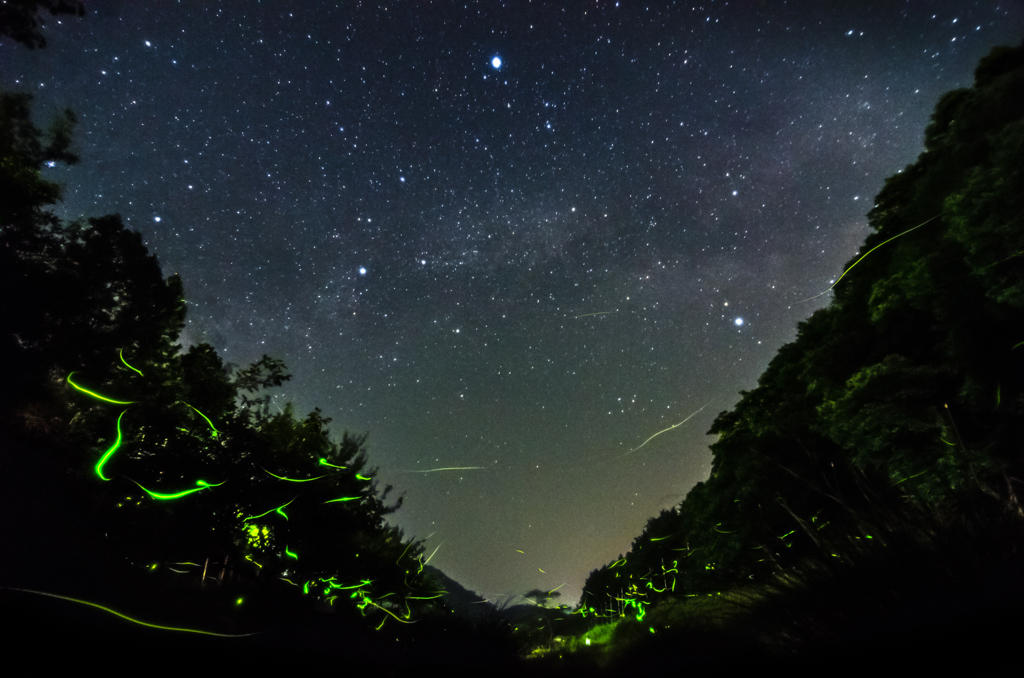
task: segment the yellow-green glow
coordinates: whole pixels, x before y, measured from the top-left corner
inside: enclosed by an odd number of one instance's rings
[[[288,502],[279,506],[268,510],[261,514],[256,515],[248,517],[243,519],[243,523],[252,520],[262,517],[272,512],[278,512],[288,520],[288,516],[284,513],[282,509],[287,506],[294,501],[297,497],[297,496]]]
[[[104,397],[94,392],[84,388],[76,384],[72,381],[71,376],[77,372],[71,372],[66,379],[69,384],[76,389],[93,397],[103,401],[115,404],[133,404],[138,401],[119,401]]]
[[[627,455],[637,451],[646,445],[651,440],[660,435],[679,427],[684,424],[697,414],[707,407],[712,401],[709,402],[677,424],[673,425],[654,434],[647,439],[637,447],[626,453]]]
[[[293,552],[286,546],[285,550],[285,554],[290,557],[294,559],[298,560],[298,556]]]
[[[618,566],[624,565],[627,561],[628,560],[624,558],[619,560],[608,566],[610,570],[611,569]]]
[[[444,542],[442,541],[435,549],[427,559],[426,561],[421,564],[424,566],[429,563],[430,559],[434,556]],[[421,566],[421,570],[422,572],[422,568]]]
[[[371,479],[372,478],[361,476],[363,475],[357,474],[356,473],[356,478],[360,480],[366,481],[370,481]]]
[[[330,503],[351,501],[360,499],[362,497],[356,496],[352,497],[344,497],[336,499],[323,502],[325,504]]]
[[[125,366],[139,374],[140,376],[144,376],[142,372],[136,368],[127,363],[127,362],[124,358],[123,353],[123,349],[121,349],[119,354],[121,360]]]
[[[893,484],[893,487],[902,483],[910,479],[915,478],[928,472],[929,471],[925,470],[917,474],[910,476],[899,481]]]
[[[174,493],[160,493],[149,490],[137,482],[132,480],[137,485],[153,498],[159,500],[170,500],[179,498],[209,488],[223,485],[225,481],[215,484],[211,484],[203,480],[197,480],[197,488]]]
[[[207,416],[197,409],[189,404],[182,401],[178,401],[181,402],[193,410],[197,413],[207,421],[210,427],[213,432],[212,436],[215,437],[220,433],[215,427],[213,423]]]
[[[229,638],[237,638],[258,635],[257,633],[239,634],[224,634],[194,629],[164,626],[141,621],[96,603],[51,593],[11,587],[4,587],[14,590],[60,599],[95,608],[116,616],[135,624],[160,630],[181,632]]]
[[[95,467],[95,471],[101,480],[105,481],[109,481],[109,479],[103,475],[103,467],[111,456],[121,445],[122,437],[120,426],[121,419],[127,410],[124,410],[119,416],[116,423],[117,437],[112,446],[108,449],[97,463]]]
[[[320,458],[319,460],[319,464],[327,466],[334,468],[343,469],[347,469],[347,467],[345,466],[340,466],[328,463],[324,458]]]
[[[267,473],[272,476],[281,480],[292,482],[309,482],[333,475],[338,475],[335,473],[327,474],[311,478],[305,479],[294,479],[281,476],[275,474],[269,471],[262,467],[260,467]]]
[[[827,289],[821,293],[806,299],[800,300],[793,303],[800,303],[817,298],[832,290],[845,275],[855,266],[866,257],[877,249],[891,241],[915,230],[927,224],[941,216],[940,213],[916,226],[886,240],[873,248],[863,255],[842,273],[836,281]]]

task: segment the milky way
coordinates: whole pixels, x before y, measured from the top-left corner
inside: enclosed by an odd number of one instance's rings
[[[1024,36],[1024,9],[1012,2],[715,2],[666,8],[629,2],[343,3],[135,3],[95,0],[84,19],[48,19],[45,50],[0,43],[0,85],[34,93],[39,121],[68,106],[78,114],[80,166],[46,170],[66,188],[60,215],[71,218],[119,212],[158,257],[166,274],[182,275],[189,306],[184,343],[210,342],[229,361],[243,367],[265,353],[284,360],[294,375],[276,403],[294,402],[300,415],[319,405],[337,432],[364,433],[379,479],[407,495],[394,521],[437,553],[430,563],[490,598],[562,585],[563,601],[574,602],[589,571],[624,554],[649,517],[678,503],[710,470],[707,431],[714,417],[752,387],[778,348],[795,337],[797,322],[829,302],[828,290],[867,234],[866,214],[885,178],[917,158],[931,110],[944,91],[969,86],[978,60],[997,44],[1017,45]]]

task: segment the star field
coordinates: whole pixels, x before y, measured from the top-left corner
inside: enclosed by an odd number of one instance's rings
[[[185,343],[208,342],[235,365],[245,366],[265,353],[283,359],[294,376],[276,400],[304,413],[319,405],[336,432],[369,433],[368,449],[381,481],[407,494],[404,507],[391,518],[410,535],[426,539],[433,565],[490,598],[561,586],[562,602],[575,602],[588,572],[626,553],[648,517],[676,504],[709,473],[708,428],[757,378],[781,345],[795,338],[796,323],[829,302],[829,295],[797,304],[829,287],[868,233],[865,216],[884,180],[917,158],[930,113],[943,92],[970,85],[976,62],[997,44],[1017,45],[1024,34],[1024,9],[1011,2],[709,2],[689,4],[615,2],[561,3],[262,3],[186,2],[150,4],[95,0],[84,19],[47,20],[45,50],[0,43],[0,84],[34,94],[39,121],[68,106],[77,113],[79,166],[47,170],[66,190],[60,214],[68,219],[119,212],[159,258],[165,274],[181,274],[189,304]]]

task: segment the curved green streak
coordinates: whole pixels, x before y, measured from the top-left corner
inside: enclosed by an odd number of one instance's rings
[[[342,469],[347,469],[347,467],[345,466],[340,466],[328,463],[325,458],[320,458],[319,460],[319,464],[335,468]]]
[[[182,401],[178,401],[192,409],[207,421],[210,427],[213,431],[213,437],[216,437],[220,432],[215,427],[211,420],[207,416],[197,409],[189,404]]]
[[[175,493],[160,493],[149,490],[137,482],[133,480],[131,481],[137,485],[153,498],[159,500],[170,500],[175,499],[213,487],[223,485],[225,481],[214,485],[202,480],[198,480],[196,484],[200,486],[195,489],[186,490]]]
[[[874,251],[884,245],[891,241],[915,230],[929,223],[943,214],[939,213],[918,225],[886,240],[873,248],[863,255],[842,273],[833,285],[820,294],[793,303],[802,303],[814,299],[823,295],[832,290],[845,275],[856,265]]]
[[[76,389],[93,397],[103,401],[115,404],[133,404],[138,401],[119,401],[107,398],[80,386],[76,384],[71,380],[71,376],[77,372],[71,372],[66,379],[69,384]]]
[[[309,482],[333,475],[337,475],[337,473],[327,474],[307,479],[294,479],[281,476],[274,474],[262,467],[259,467],[263,470],[270,475],[281,480],[292,482]]]
[[[296,560],[298,560],[298,556],[294,553],[286,546],[285,550],[285,554],[290,557]]]
[[[261,514],[256,515],[248,517],[243,519],[243,523],[262,517],[272,512],[278,512],[288,520],[288,516],[281,510],[297,499],[297,496],[288,502],[279,506],[268,510]]]
[[[113,445],[108,449],[97,463],[95,467],[95,471],[101,480],[105,481],[109,481],[109,478],[105,477],[102,472],[103,467],[107,461],[112,455],[121,445],[122,437],[120,426],[121,418],[127,410],[124,410],[119,416],[117,420],[117,438]]]
[[[121,361],[123,362],[125,366],[139,374],[140,376],[144,376],[142,372],[136,368],[127,363],[123,356],[123,349],[121,349],[119,353]]]
[[[96,603],[51,593],[37,591],[12,587],[3,587],[13,590],[56,598],[96,608],[136,624],[146,627],[161,630],[182,632],[229,638],[237,638],[258,635],[258,633],[238,634],[223,634],[195,629],[164,626],[141,621]]]
[[[363,475],[357,474],[356,473],[356,478],[360,480],[367,481],[373,480],[371,478],[362,476]]]

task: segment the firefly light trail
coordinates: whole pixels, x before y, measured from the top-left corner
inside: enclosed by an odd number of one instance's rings
[[[55,598],[93,607],[126,620],[132,623],[146,627],[160,630],[181,632],[229,638],[238,638],[258,635],[258,633],[238,634],[225,634],[186,628],[164,626],[145,622],[135,619],[124,614],[95,603],[70,597],[50,593],[11,587],[4,587],[12,590]]]
[[[640,449],[657,436],[672,430],[684,424],[697,414],[707,407],[714,400],[712,400],[690,415],[680,422],[654,434],[647,439],[637,447],[625,454],[630,454]]]
[[[440,468],[424,470],[409,470],[404,472],[411,473],[431,473],[443,471],[468,470],[476,470],[483,469],[486,467],[448,467],[444,468]]]
[[[124,410],[119,416],[116,423],[117,429],[117,437],[114,443],[105,453],[97,463],[95,467],[95,471],[101,480],[108,481],[110,480],[102,474],[103,467],[112,454],[120,447],[122,438],[120,426],[121,419],[127,410]]]
[[[71,380],[71,376],[77,372],[72,372],[66,377],[67,381],[72,387],[97,399],[115,404],[121,404],[125,405],[129,404],[133,404],[138,401],[119,401],[104,397],[94,392],[84,388],[76,384]]]

